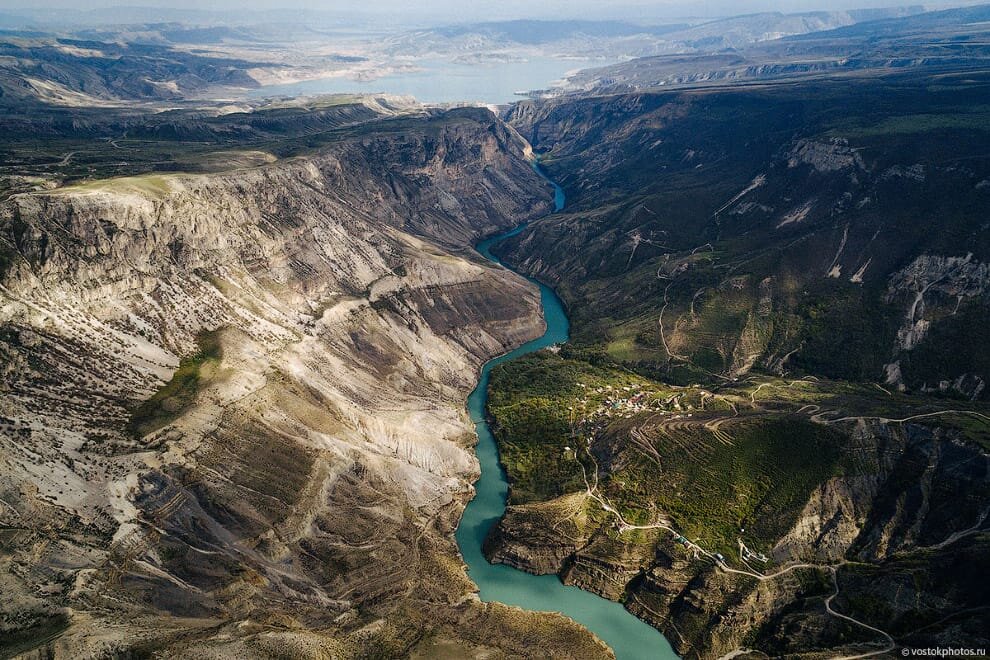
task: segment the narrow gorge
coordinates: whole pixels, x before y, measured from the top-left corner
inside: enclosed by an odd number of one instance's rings
[[[477,385],[468,398],[467,405],[479,439],[476,451],[481,465],[481,476],[475,484],[475,496],[465,510],[456,535],[461,553],[467,564],[469,577],[478,585],[481,599],[544,612],[559,612],[585,626],[605,643],[618,660],[676,658],[665,638],[656,630],[623,609],[621,605],[572,586],[564,585],[553,571],[541,571],[528,564],[511,566],[505,560],[492,562],[486,547],[495,531],[503,525],[510,485],[500,460],[498,446],[489,423],[488,400],[491,372],[499,365],[542,350],[558,350],[568,339],[569,324],[564,306],[552,289],[532,279],[531,283],[539,288],[546,330],[542,336],[485,363]],[[503,241],[522,232],[528,225],[523,225],[483,241],[475,247],[479,253],[496,264],[502,264],[491,250]],[[554,183],[556,213],[564,209],[565,193]],[[534,162],[535,171],[542,173]]]

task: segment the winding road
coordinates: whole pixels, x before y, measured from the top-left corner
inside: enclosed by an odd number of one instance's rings
[[[704,557],[709,559],[723,572],[745,576],[762,582],[772,580],[796,570],[803,569],[828,570],[832,578],[835,592],[824,600],[825,610],[831,615],[883,636],[885,643],[885,647],[866,653],[842,657],[837,660],[857,660],[887,653],[896,648],[896,643],[890,634],[854,618],[836,611],[832,608],[831,603],[840,593],[837,575],[837,569],[851,562],[844,560],[834,564],[795,563],[768,575],[751,570],[742,570],[729,567],[723,559],[683,536],[666,521],[660,521],[646,525],[634,525],[625,520],[621,513],[603,496],[599,494],[597,481],[598,463],[590,449],[590,437],[585,447],[585,451],[595,466],[595,486],[589,484],[583,463],[579,462],[586,488],[586,496],[596,501],[602,509],[611,514],[617,519],[619,533],[636,530],[661,529],[680,539],[684,546],[695,553],[695,557]],[[744,547],[740,539],[740,548]],[[736,657],[730,653],[728,657]]]

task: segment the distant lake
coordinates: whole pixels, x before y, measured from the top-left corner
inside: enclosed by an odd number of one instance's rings
[[[493,104],[506,104],[523,98],[514,92],[546,88],[569,73],[580,69],[605,66],[615,61],[600,59],[561,59],[550,57],[533,57],[524,62],[494,62],[478,64],[462,64],[441,60],[421,60],[416,63],[423,71],[390,75],[370,81],[356,81],[341,77],[326,78],[295,83],[265,86],[251,91],[249,96],[256,98],[279,96],[305,96],[346,93],[410,95],[425,103],[479,102]]]

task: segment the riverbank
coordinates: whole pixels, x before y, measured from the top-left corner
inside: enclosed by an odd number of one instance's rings
[[[619,603],[607,600],[577,587],[564,585],[557,575],[532,575],[503,564],[490,564],[482,553],[482,545],[490,529],[504,514],[508,490],[508,481],[499,460],[498,447],[485,415],[491,371],[500,364],[569,340],[569,322],[562,302],[553,290],[531,278],[526,278],[540,289],[542,307],[547,328],[542,336],[486,363],[481,370],[478,385],[468,398],[468,409],[479,438],[476,450],[481,468],[481,476],[475,485],[476,495],[466,508],[456,534],[456,538],[470,577],[478,585],[481,601],[494,601],[536,611],[560,612],[588,628],[612,649],[618,660],[662,660],[676,658],[668,642],[659,631],[631,614]],[[494,245],[522,231],[525,224],[510,231],[483,241],[476,246],[478,253],[497,264],[505,265],[490,252]],[[555,191],[555,209],[560,212],[566,204],[563,189],[553,183]]]

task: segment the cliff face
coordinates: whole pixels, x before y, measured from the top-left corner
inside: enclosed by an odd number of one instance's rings
[[[774,576],[764,580],[726,571],[663,529],[622,530],[583,493],[568,494],[554,500],[510,507],[487,539],[485,551],[491,560],[537,574],[557,573],[563,581],[625,604],[630,611],[662,630],[681,655],[692,657],[720,657],[742,647],[770,655],[833,651],[842,648],[869,650],[885,640],[879,635],[829,613],[822,600],[834,593],[833,610],[881,629],[905,645],[982,639],[980,605],[987,591],[970,577],[985,564],[986,535],[980,532],[986,519],[990,462],[986,454],[936,429],[858,419],[840,424],[846,435],[844,451],[855,459],[845,471],[816,485],[781,537],[766,547],[752,542],[753,532],[735,530],[750,552],[766,551],[769,563],[725,550],[729,567]],[[616,463],[635,464],[644,439],[662,447],[664,442],[639,421],[634,436],[613,436]],[[603,466],[598,476],[599,488],[619,498],[617,482],[629,473]],[[712,519],[683,532],[710,550]],[[705,455],[707,438],[703,434],[693,438],[694,451]],[[933,623],[948,615],[955,625],[918,627],[919,622]],[[675,488],[666,477],[658,487]]]
[[[881,636],[829,615],[821,600],[837,590],[834,609],[884,630],[905,645],[922,644],[927,640],[960,638],[958,628],[916,630],[919,619],[931,624],[949,612],[964,611],[986,596],[981,588],[968,583],[967,575],[935,568],[941,562],[952,564],[968,554],[976,566],[986,537],[958,535],[977,532],[986,516],[988,460],[985,454],[951,441],[940,432],[911,425],[904,427],[859,421],[849,425],[850,447],[861,457],[859,467],[817,486],[789,531],[773,546],[769,554],[778,567],[804,564],[836,567],[836,590],[826,569],[808,567],[762,583],[748,578],[699,569],[673,544],[658,553],[662,558],[633,587],[633,610],[656,623],[693,655],[718,656],[740,647],[757,648],[771,655],[836,648],[851,643],[882,643]],[[965,624],[965,614],[959,620],[963,628],[981,625],[979,616]],[[652,612],[670,612],[658,619]]]
[[[536,217],[549,209],[548,188],[521,157],[520,146],[488,112],[456,112],[406,123],[400,132],[384,124],[366,127],[309,156],[225,174],[152,176],[109,180],[37,194],[14,195],[0,207],[2,370],[0,409],[0,522],[4,529],[2,629],[12,652],[47,638],[56,654],[79,654],[185,648],[238,657],[289,648],[301,654],[360,654],[364,648],[406,652],[434,635],[468,652],[482,647],[512,650],[537,618],[464,598],[472,589],[456,557],[452,533],[478,470],[463,404],[482,361],[541,332],[536,291],[506,270],[490,267],[468,249],[479,237]],[[580,655],[600,652],[597,643],[568,621],[544,621],[550,645]]]

